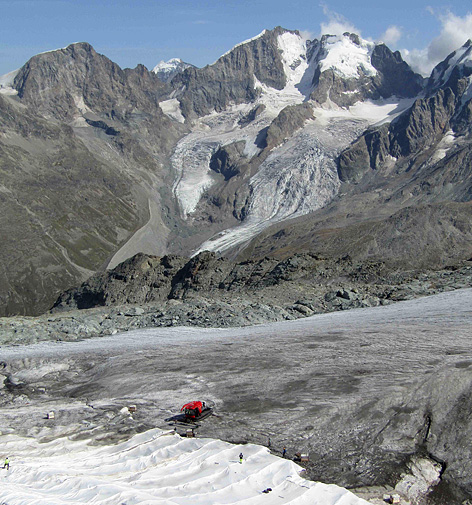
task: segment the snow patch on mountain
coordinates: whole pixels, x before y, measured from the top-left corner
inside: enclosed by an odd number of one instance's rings
[[[281,52],[284,69],[287,80],[286,85],[284,89],[285,93],[296,94],[296,91],[305,98],[309,96],[311,90],[314,71],[309,72],[309,64],[307,60],[307,41],[297,34],[289,32],[286,32],[278,36],[277,40],[278,46]]]
[[[372,100],[360,101],[347,108],[343,108],[332,103],[314,109],[315,116],[327,125],[330,119],[336,118],[343,119],[349,119],[367,122],[369,126],[378,125],[391,121],[413,105],[416,99],[401,99],[394,96],[387,99]]]
[[[347,79],[352,78],[356,79],[361,75],[373,76],[378,73],[371,63],[371,59],[372,53],[375,47],[374,43],[359,38],[357,43],[352,40],[348,34],[345,35],[339,36],[328,35],[324,39],[324,43],[323,48],[320,54],[320,71],[323,72],[330,69],[342,77]]]
[[[432,165],[445,157],[450,149],[454,146],[456,141],[456,137],[453,131],[449,130],[443,137],[437,145],[436,149],[434,153],[428,161],[427,164]]]
[[[0,76],[0,94],[14,95],[18,94],[17,90],[13,88],[13,83],[16,76],[19,73],[20,69],[18,69]]]
[[[166,62],[162,60],[153,68],[152,72],[156,73],[156,74],[161,71],[166,72],[170,72],[174,70],[180,65],[184,62],[179,58],[172,58]]]
[[[85,103],[83,95],[73,94],[72,97],[74,101],[74,103],[78,110],[81,114],[84,114],[88,112],[92,112],[91,110]]]
[[[185,119],[181,112],[180,103],[176,98],[166,100],[159,103],[159,105],[164,114],[173,119],[181,123],[185,123]]]
[[[254,75],[255,88],[261,90],[261,95],[257,102],[265,105],[272,113],[272,119],[276,117],[284,107],[301,103],[307,99],[312,89],[312,82],[315,69],[311,66],[307,60],[307,42],[300,35],[290,32],[285,32],[277,37],[277,42],[280,52],[286,78],[286,84],[284,88],[280,90],[271,87],[262,83]]]

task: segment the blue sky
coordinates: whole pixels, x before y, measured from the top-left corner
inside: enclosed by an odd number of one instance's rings
[[[199,66],[210,64],[236,44],[256,35],[266,28],[270,29],[280,25],[286,28],[307,32],[311,38],[319,36],[321,32],[349,29],[373,40],[383,40],[393,49],[405,50],[406,58],[425,72],[440,59],[472,37],[472,8],[470,1],[456,0],[451,5],[436,1],[372,0],[355,1],[261,0],[0,0],[0,75],[19,68],[32,56],[40,52],[64,47],[74,42],[87,41],[97,50],[123,67],[135,67],[139,62],[152,69],[159,61],[177,57]]]

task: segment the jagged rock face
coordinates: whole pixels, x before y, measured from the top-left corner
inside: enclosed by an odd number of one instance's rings
[[[393,53],[383,44],[378,45],[362,40],[355,34],[346,33],[342,36],[323,36],[316,50],[314,56],[316,68],[313,81],[314,88],[310,98],[321,104],[330,101],[342,107],[346,107],[367,99],[387,98],[393,95],[404,98],[414,97],[421,91],[423,78],[419,75],[414,73],[402,59],[398,52]]]
[[[271,123],[267,129],[264,136],[260,141],[259,145],[262,149],[266,149],[270,150],[279,145],[296,131],[303,126],[306,120],[314,118],[313,109],[311,105],[306,103],[290,106],[283,109],[275,119]]]
[[[376,90],[379,96],[386,98],[394,95],[398,97],[407,98],[415,97],[422,91],[423,83],[423,78],[418,74],[413,72],[406,62],[402,58],[398,51],[393,52],[384,44],[377,44],[372,51],[371,61],[372,65],[379,72],[377,82],[375,82]]]
[[[173,256],[166,256],[161,258],[140,253],[121,264],[110,272],[101,273],[91,277],[77,289],[72,289],[65,292],[57,299],[53,307],[56,311],[73,307],[80,309],[109,305],[140,304],[158,301],[166,299],[171,288],[171,282],[176,273],[185,265],[185,259]]]
[[[30,59],[15,77],[14,85],[22,101],[34,107],[36,111],[50,117],[69,120],[88,110],[105,114],[112,119],[116,116],[123,118],[137,107],[159,115],[158,98],[164,94],[165,86],[151,73],[141,66],[133,70],[124,70],[104,56],[99,54],[87,43],[75,43],[64,49],[40,54]]]
[[[458,100],[450,87],[445,90],[441,89],[431,97],[416,100],[412,107],[395,121],[388,125],[384,125],[374,130],[368,130],[360,138],[341,154],[338,160],[338,173],[342,181],[358,182],[369,169],[378,170],[390,158],[406,158],[421,153],[423,149],[434,147],[453,126],[453,119],[457,111]]]
[[[471,86],[469,78],[472,73],[472,43],[468,42],[462,49],[451,54],[433,70],[426,89],[428,96],[416,100],[412,107],[389,125],[365,132],[360,138],[341,154],[338,160],[338,173],[342,181],[358,182],[370,169],[379,170],[389,157],[404,158],[421,155],[423,150],[436,146],[449,130],[463,134],[468,131],[470,114],[472,109],[470,93]]]
[[[130,133],[147,141],[151,141],[154,150],[163,157],[180,135],[181,126],[170,120],[160,108],[159,103],[169,91],[166,85],[142,65],[138,65],[135,69],[122,69],[106,57],[99,54],[87,43],[75,43],[64,49],[40,54],[30,59],[15,77],[14,84],[22,103],[28,105],[34,112],[47,118],[70,123],[86,118],[92,126],[117,133],[123,132],[124,137]]]
[[[456,88],[458,80],[463,77],[469,77],[472,73],[472,68],[471,64],[472,56],[472,41],[468,40],[462,47],[449,55],[433,69],[430,77],[427,82],[426,91],[432,93],[440,87],[451,87],[456,94],[458,94]]]
[[[190,68],[179,74],[172,80],[171,85],[177,92],[177,97],[181,105],[182,111],[185,117],[204,116],[213,110],[220,111],[224,109],[231,103],[245,103],[253,101],[258,95],[254,78],[260,82],[276,89],[283,89],[286,79],[277,42],[277,36],[286,31],[279,27],[271,31],[266,31],[260,36],[249,42],[236,47],[227,54],[222,56],[212,66],[207,66],[202,69]]]

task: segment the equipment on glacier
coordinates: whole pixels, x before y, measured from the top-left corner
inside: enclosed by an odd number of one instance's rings
[[[207,416],[211,414],[212,408],[208,407],[205,402],[199,401],[193,401],[184,405],[180,410],[184,413],[186,420],[195,420],[202,419]]]

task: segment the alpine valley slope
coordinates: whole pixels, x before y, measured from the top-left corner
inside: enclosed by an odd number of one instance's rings
[[[0,314],[38,313],[49,307],[59,291],[78,283],[100,268],[112,267],[138,252],[161,255],[169,253],[192,254],[205,249],[232,256],[259,257],[269,254],[287,256],[298,250],[381,259],[388,258],[422,267],[439,265],[472,256],[471,215],[471,144],[470,140],[472,51],[470,41],[439,65],[427,81],[412,71],[398,53],[349,33],[308,41],[296,32],[277,27],[233,48],[213,64],[200,69],[192,66],[179,71],[166,83],[142,66],[123,70],[84,42],[35,56],[18,71],[0,79],[0,194],[2,238],[0,284]],[[412,242],[411,236],[420,226],[424,234]],[[352,240],[361,230],[362,241]]]

